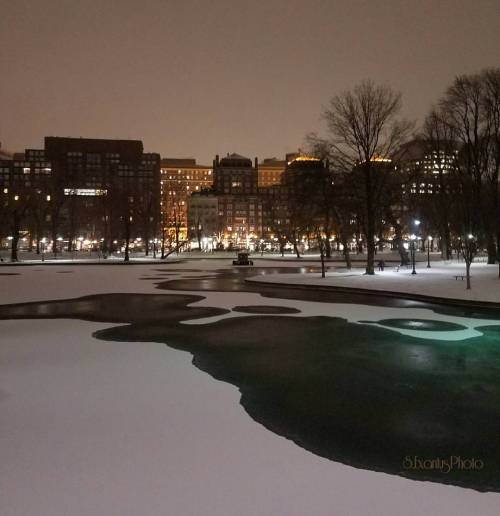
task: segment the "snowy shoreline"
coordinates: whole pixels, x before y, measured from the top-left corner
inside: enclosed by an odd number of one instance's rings
[[[458,304],[500,308],[500,282],[497,265],[473,264],[471,271],[472,289],[466,290],[466,282],[460,278],[465,274],[463,265],[441,263],[433,264],[430,269],[418,263],[416,276],[411,274],[411,269],[399,269],[386,267],[385,271],[378,271],[374,276],[364,275],[364,269],[359,268],[349,271],[337,268],[342,271],[327,272],[324,279],[319,272],[269,274],[261,276],[252,276],[246,279],[249,283],[259,283],[285,287],[290,286],[294,287],[334,289],[368,294],[407,298],[432,302],[458,302]]]

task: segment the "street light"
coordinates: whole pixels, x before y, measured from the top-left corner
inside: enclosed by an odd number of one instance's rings
[[[41,244],[42,262],[44,262],[45,246],[46,242],[46,238],[45,237],[41,239]]]
[[[431,268],[430,261],[430,248],[433,238],[432,236],[428,236],[427,241],[428,239],[427,252],[427,268]]]
[[[410,274],[414,275],[418,273],[416,273],[415,264],[415,244],[416,236],[417,235],[413,234],[410,237],[411,242],[410,243],[410,248],[412,263],[412,273]]]
[[[61,237],[57,237],[56,242],[53,242],[53,246],[55,246],[55,253],[57,253],[57,242],[60,242],[60,248],[61,254],[63,251],[63,246],[62,241],[63,243],[63,238]]]

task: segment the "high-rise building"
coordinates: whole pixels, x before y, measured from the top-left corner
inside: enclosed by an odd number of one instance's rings
[[[456,163],[458,152],[455,146],[449,142],[442,142],[441,148],[434,147],[427,142],[421,139],[414,139],[401,147],[394,157],[394,161],[398,169],[403,175],[406,180],[404,190],[407,195],[431,195],[439,190],[441,177],[450,173]]]
[[[192,193],[188,200],[188,216],[189,226],[188,235],[192,242],[197,240],[198,246],[201,250],[213,250],[220,241],[223,228],[220,225],[218,197],[209,190],[202,190],[204,191]]]
[[[28,149],[22,154],[15,154],[13,160],[0,162],[0,184],[5,195],[15,194],[20,200],[22,195],[31,195],[30,209],[25,211],[31,215],[25,222],[25,230],[37,239],[44,235],[54,242],[58,240],[70,250],[81,247],[83,241],[96,242],[103,250],[112,250],[118,246],[120,240],[137,238],[146,243],[146,249],[150,239],[154,237],[159,223],[160,155],[152,153],[144,153],[142,141],[52,137],[46,137],[44,149]],[[39,208],[35,194],[44,202],[43,221],[35,231],[30,227],[33,213]],[[13,194],[22,187],[23,193]]]
[[[258,192],[258,161],[256,157],[254,167],[251,160],[238,154],[232,153],[221,159],[217,155],[214,161],[214,179],[213,192],[218,197],[219,220],[224,242],[228,245],[249,247],[251,242],[259,238],[262,233],[262,202]]]
[[[161,160],[161,203],[162,223],[167,231],[179,231],[182,239],[186,238],[188,231],[187,208],[190,195],[212,187],[213,181],[213,168],[208,166],[197,164],[195,159],[165,158]]]
[[[280,184],[281,178],[284,171],[287,165],[287,160],[279,160],[276,158],[268,158],[259,163],[258,169],[258,187],[261,188],[270,186]]]
[[[258,191],[258,161],[255,157],[255,167],[253,167],[250,159],[233,152],[220,160],[218,154],[213,162],[214,174],[214,191],[219,194],[234,195],[257,195]]]

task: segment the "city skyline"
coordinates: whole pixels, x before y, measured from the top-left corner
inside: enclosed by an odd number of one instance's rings
[[[143,139],[146,151],[160,152],[162,156],[195,157],[199,163],[210,164],[215,154],[235,152],[253,158],[281,157],[303,145],[304,134],[324,128],[319,114],[331,96],[368,77],[379,83],[387,83],[403,93],[404,115],[420,121],[456,74],[479,72],[482,68],[496,65],[500,38],[495,25],[495,2],[483,1],[472,5],[466,2],[419,3],[387,2],[382,7],[363,2],[307,3],[275,1],[259,8],[221,1],[213,5],[202,2],[149,2],[138,11],[131,1],[120,2],[120,9],[86,2],[72,3],[54,1],[47,5],[39,2],[19,2],[4,11],[0,25],[1,60],[10,77],[0,87],[4,102],[0,138],[3,148],[13,151],[39,147],[44,135],[92,138]]]
[[[0,485],[5,485],[1,516],[193,516],[362,516],[374,514],[389,516],[500,516],[500,79],[499,0],[268,0],[262,3],[239,0],[21,0],[0,2],[0,293],[0,444]]]

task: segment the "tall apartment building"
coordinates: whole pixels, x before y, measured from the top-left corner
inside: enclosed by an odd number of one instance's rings
[[[221,159],[217,155],[214,161],[214,179],[213,192],[218,197],[219,223],[225,244],[237,246],[245,245],[249,246],[250,242],[260,237],[262,233],[262,202],[258,192],[258,161],[255,157],[254,166],[249,158],[233,153]]]
[[[246,157],[233,153],[221,158],[217,155],[213,162],[213,186],[208,190],[200,189],[188,198],[188,222],[190,238],[194,240],[195,236],[209,238],[214,237],[218,244],[250,247],[263,237],[269,237],[274,231],[272,220],[278,217],[286,220],[287,187],[282,184],[283,176],[288,164],[288,160],[293,160],[297,155],[287,155],[287,160],[279,160],[275,158],[264,159],[260,164],[256,157],[254,161]],[[217,206],[217,221],[213,218],[214,206]],[[179,180],[180,188],[183,182]]]
[[[191,194],[197,192],[211,188],[213,183],[213,168],[208,166],[197,164],[195,159],[165,158],[161,160],[161,202],[162,224],[168,230],[178,227],[182,239],[187,238],[188,228],[188,218],[187,214],[188,200]]]
[[[219,201],[217,196],[209,190],[202,190],[204,191],[192,193],[188,200],[188,217],[189,225],[188,236],[191,241],[197,241],[199,248],[203,250],[213,250],[218,245],[221,238],[223,228],[221,227],[219,213]]]
[[[142,141],[51,137],[45,137],[44,149],[28,149],[22,154],[15,154],[13,161],[0,161],[0,183],[4,196],[13,195],[20,200],[22,195],[30,197],[29,215],[24,222],[24,230],[37,240],[45,235],[52,241],[59,240],[67,243],[68,249],[74,249],[77,241],[100,242],[101,249],[112,250],[123,239],[139,238],[147,242],[154,236],[159,222],[160,155],[152,153],[144,153]]]
[[[9,240],[23,237],[30,247],[34,241],[39,251],[40,247],[40,242],[50,223],[52,184],[52,165],[46,158],[43,150],[26,149],[24,153],[4,154],[0,160],[0,239],[10,239],[3,242],[5,247],[9,247]]]
[[[404,176],[407,180],[405,184],[405,193],[409,195],[431,195],[437,192],[441,186],[440,181],[443,175],[449,174],[455,165],[458,152],[450,142],[443,143],[442,148],[431,148],[429,144],[423,140],[419,139],[415,139],[402,146],[395,155],[394,160],[398,169]]]
[[[261,188],[270,186],[280,184],[281,178],[284,171],[287,165],[287,160],[279,160],[276,158],[269,158],[263,160],[258,167],[258,187]]]

